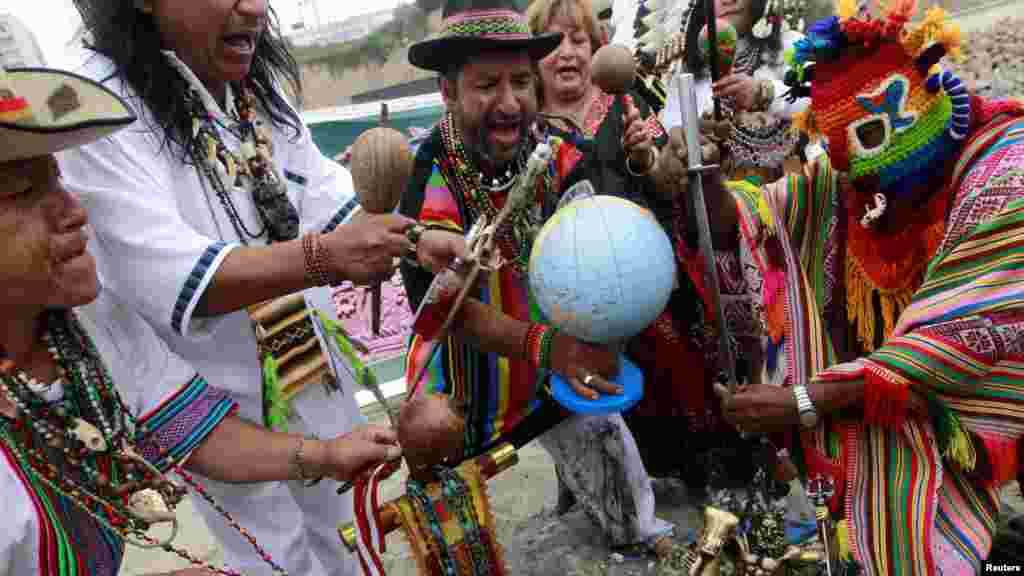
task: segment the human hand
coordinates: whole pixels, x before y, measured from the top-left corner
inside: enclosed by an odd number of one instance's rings
[[[726,141],[731,137],[732,127],[730,123],[724,120],[720,121],[715,119],[713,111],[707,111],[700,117],[698,121],[702,142],[706,141],[717,144]]]
[[[417,244],[417,259],[420,265],[434,273],[441,271],[452,263],[456,258],[465,261],[469,259],[469,251],[464,237],[449,231],[439,230],[426,230],[421,236]]]
[[[731,97],[739,109],[745,111],[755,109],[760,102],[761,81],[756,79],[745,73],[734,73],[720,79],[712,85],[712,89],[715,96],[719,98]]]
[[[659,156],[657,172],[661,180],[674,183],[678,192],[684,192],[688,189],[689,177],[689,162],[687,145],[682,127],[675,127],[670,130],[667,144]],[[718,162],[720,158],[719,148],[702,132],[700,136],[701,145],[702,163],[707,164],[713,164]]]
[[[740,431],[746,433],[763,433],[776,432],[799,423],[799,415],[797,401],[792,389],[769,385],[754,385],[741,387],[733,394],[721,393],[723,417]]]
[[[646,124],[639,110],[631,100],[626,99],[626,112],[623,116],[624,133],[622,140],[622,145],[631,165],[641,173],[645,173],[653,167],[654,156],[652,152],[654,145],[654,141]]]
[[[352,480],[363,470],[400,457],[402,452],[398,445],[396,432],[389,428],[377,425],[367,425],[355,429],[347,434],[324,442],[321,471],[326,475],[343,482]]]
[[[555,336],[551,346],[551,369],[565,378],[572,389],[581,397],[591,400],[597,400],[601,393],[618,395],[623,393],[622,387],[608,381],[619,373],[618,355],[606,348],[586,343],[558,331]]]
[[[360,212],[347,223],[324,235],[322,241],[328,255],[328,273],[334,284],[347,279],[355,284],[368,284],[389,279],[395,272],[394,258],[407,255],[413,246],[404,232],[416,222],[404,216],[393,214],[375,214]]]

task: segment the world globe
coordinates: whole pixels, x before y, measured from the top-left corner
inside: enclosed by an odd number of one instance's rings
[[[530,258],[528,272],[530,289],[542,313],[550,323],[578,339],[595,344],[610,344],[624,341],[641,332],[656,319],[666,306],[675,283],[676,263],[670,239],[650,211],[632,202],[616,197],[599,195],[577,199],[562,207],[549,219],[536,236]]]

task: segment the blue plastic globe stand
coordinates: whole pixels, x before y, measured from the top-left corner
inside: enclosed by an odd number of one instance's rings
[[[554,373],[551,374],[551,390],[553,398],[565,408],[575,413],[589,415],[605,415],[624,412],[636,405],[643,398],[644,384],[642,371],[624,355],[620,355],[620,373],[612,382],[623,387],[623,395],[601,394],[597,400],[586,399],[577,394],[564,378]]]

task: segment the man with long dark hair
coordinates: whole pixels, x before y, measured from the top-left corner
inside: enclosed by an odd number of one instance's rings
[[[391,277],[394,257],[411,257],[430,269],[444,265],[464,247],[455,234],[414,228],[415,221],[396,215],[371,216],[359,210],[349,173],[320,153],[286,93],[300,94],[299,71],[281,36],[266,0],[75,0],[89,34],[89,56],[79,72],[122,94],[136,110],[139,122],[119,134],[61,157],[68,188],[80,194],[92,214],[103,285],[141,312],[171,348],[232,394],[244,418],[311,437],[347,433],[360,418],[348,369],[323,337],[336,315],[327,286],[346,280],[362,283]],[[356,564],[347,559],[335,530],[338,522],[351,520],[351,502],[336,495],[334,487],[303,474],[308,482],[278,483],[252,488],[210,482],[210,491],[291,575],[355,574]],[[252,575],[263,567],[245,540],[210,523],[225,550],[228,563]],[[309,472],[309,442],[298,441],[293,452],[296,469]],[[271,310],[287,310],[274,325],[264,325],[268,307],[253,308],[269,300]],[[196,503],[205,518],[216,512],[210,507]]]

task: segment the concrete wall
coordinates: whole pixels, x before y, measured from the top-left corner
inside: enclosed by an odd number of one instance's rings
[[[346,70],[343,74],[336,76],[332,75],[326,66],[304,65],[302,69],[304,88],[304,109],[309,110],[345,105],[350,102],[352,96],[369,91],[380,90],[393,86],[434,77],[433,73],[413,68],[407,61],[406,48],[394,50],[385,63]],[[428,28],[432,33],[440,28],[440,11],[435,11],[428,19]]]

